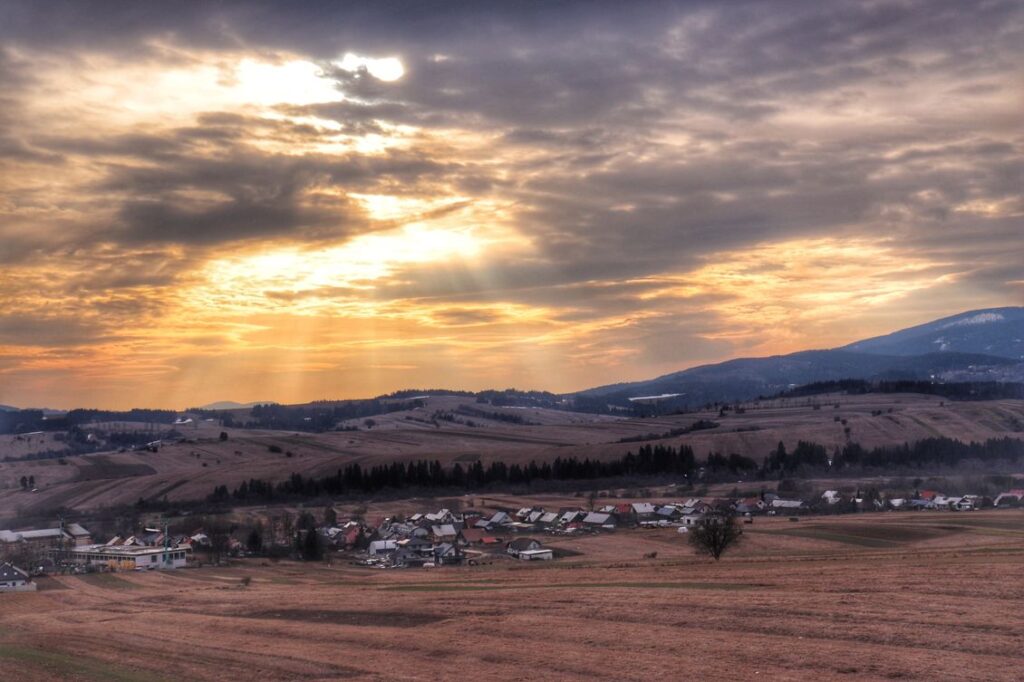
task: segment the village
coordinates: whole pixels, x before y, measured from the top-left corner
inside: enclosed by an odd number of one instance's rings
[[[333,506],[326,507],[318,518],[307,510],[277,527],[214,524],[188,532],[176,532],[167,520],[146,525],[135,534],[98,539],[80,523],[60,521],[55,527],[23,530],[0,530],[0,591],[34,591],[33,577],[55,574],[163,570],[219,565],[232,558],[259,557],[289,558],[307,561],[344,562],[353,566],[377,569],[431,568],[462,565],[473,566],[503,562],[552,561],[566,556],[565,548],[548,543],[563,538],[674,528],[684,543],[686,534],[706,517],[734,516],[747,526],[760,516],[783,516],[794,522],[810,516],[876,512],[967,512],[984,509],[1016,508],[1024,504],[1024,488],[1014,488],[992,497],[970,494],[952,496],[933,490],[916,491],[912,497],[883,497],[873,490],[847,493],[829,489],[810,499],[783,497],[771,491],[740,498],[689,497],[680,501],[622,501],[598,505],[594,493],[586,506],[491,508],[484,506],[457,511],[445,508],[366,520],[362,515],[340,520]]]

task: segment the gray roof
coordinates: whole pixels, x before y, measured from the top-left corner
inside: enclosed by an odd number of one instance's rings
[[[514,550],[521,551],[529,548],[535,544],[539,547],[541,543],[533,538],[524,537],[520,538],[517,538],[506,544],[508,547]]]
[[[603,524],[608,523],[610,519],[610,515],[605,513],[591,512],[583,519],[583,523],[594,524]]]
[[[443,524],[441,525],[436,525],[432,526],[432,534],[439,537],[456,536],[457,532],[452,524]]]
[[[26,540],[48,538],[59,538],[63,537],[63,532],[58,528],[52,528],[50,529],[46,529],[23,531],[19,532],[20,536]]]
[[[9,563],[0,563],[0,581],[7,581],[28,580],[28,574]]]

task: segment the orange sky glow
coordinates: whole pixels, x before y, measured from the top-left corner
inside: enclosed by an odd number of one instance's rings
[[[907,40],[872,51],[853,36],[842,55],[823,45],[821,59],[778,56],[772,64],[752,64],[755,47],[775,34],[754,30],[712,55],[703,47],[721,28],[713,7],[621,29],[648,37],[642,55],[613,33],[577,53],[568,48],[583,37],[565,27],[565,45],[508,29],[501,42],[427,36],[317,39],[314,47],[264,40],[240,22],[233,40],[186,40],[187,28],[141,30],[125,38],[129,53],[84,38],[56,50],[31,33],[0,48],[1,121],[0,190],[0,402],[25,407],[183,407],[219,400],[292,402],[369,396],[411,387],[544,389],[559,392],[648,377],[730,357],[832,347],[971,308],[1024,303],[1022,165],[1021,14],[975,27],[992,37],[971,69],[958,59],[955,35],[946,53],[913,18],[893,18],[890,33],[906,21]]]

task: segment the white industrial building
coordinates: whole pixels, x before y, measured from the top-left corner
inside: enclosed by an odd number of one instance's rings
[[[171,569],[182,568],[186,566],[190,548],[183,546],[167,547],[91,545],[73,548],[70,552],[72,560],[83,565],[105,566],[113,570],[132,570]]]

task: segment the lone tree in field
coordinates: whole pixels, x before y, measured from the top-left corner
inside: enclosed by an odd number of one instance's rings
[[[710,555],[717,561],[726,550],[730,546],[739,540],[742,530],[736,522],[735,516],[723,514],[709,514],[692,527],[689,532],[689,543],[700,553]]]

